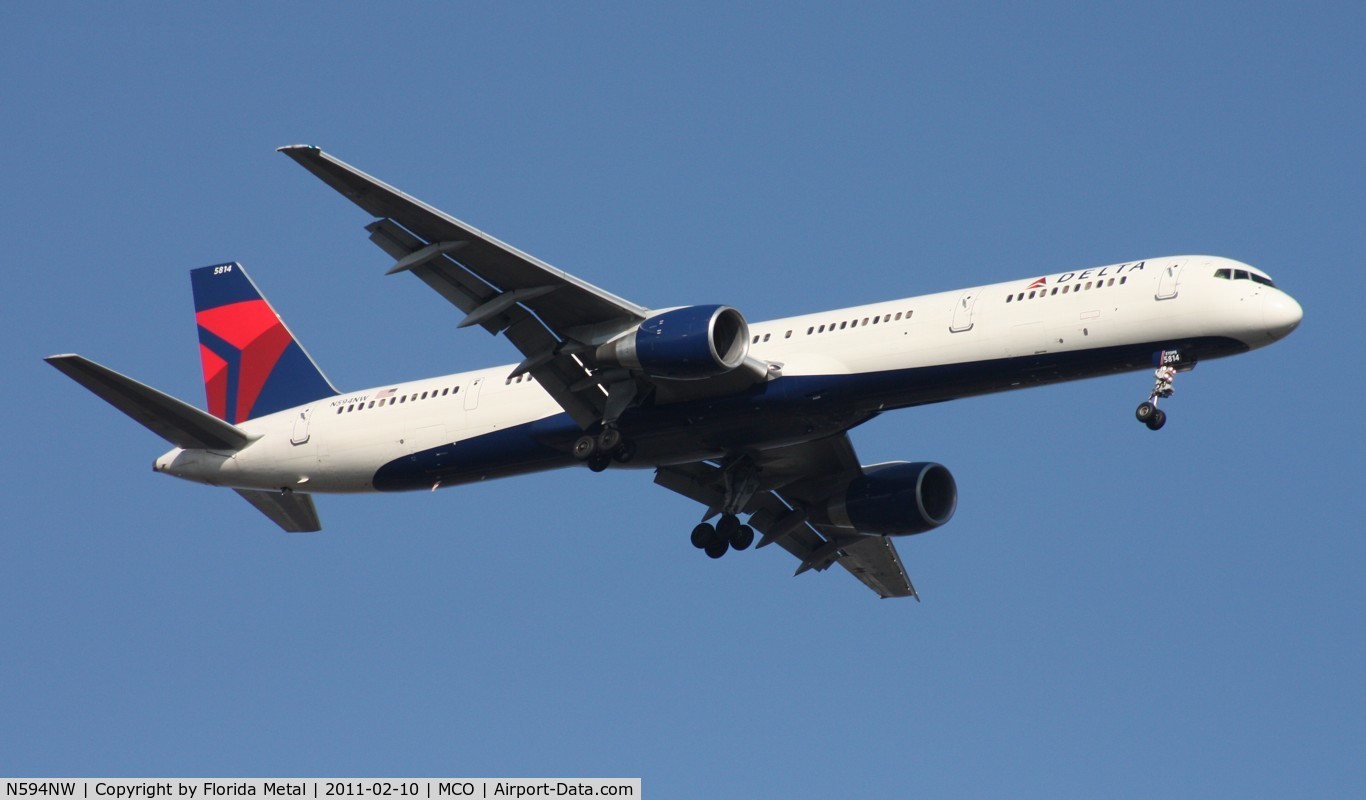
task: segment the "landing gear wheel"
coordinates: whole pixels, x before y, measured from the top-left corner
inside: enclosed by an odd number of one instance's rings
[[[611,452],[617,448],[622,442],[622,434],[615,428],[611,427],[607,427],[599,434],[596,444],[599,449],[605,452]]]
[[[595,439],[587,434],[578,438],[573,447],[573,454],[575,458],[581,461],[588,461],[597,451],[597,444]]]
[[[590,469],[594,472],[601,472],[607,469],[611,462],[611,457],[604,454],[596,454],[588,458],[587,463]]]
[[[704,522],[699,524],[693,529],[690,540],[693,546],[698,549],[704,549],[717,540],[716,531],[713,525]]]
[[[1156,431],[1162,428],[1165,424],[1167,418],[1165,412],[1157,408],[1145,424],[1151,430]]]
[[[729,541],[732,548],[738,551],[746,550],[753,543],[754,537],[754,531],[749,525],[739,525],[732,534]]]
[[[1160,413],[1155,405],[1151,402],[1145,401],[1138,406],[1135,412],[1135,416],[1140,422],[1149,423],[1149,421],[1155,414]]]
[[[708,544],[704,549],[707,555],[713,559],[718,559],[725,555],[729,547],[729,542],[722,540]]]
[[[636,444],[631,439],[623,439],[619,445],[612,451],[612,457],[616,462],[624,464],[629,462],[635,457],[637,450]]]
[[[717,535],[724,541],[729,542],[740,526],[739,518],[732,514],[723,514],[716,525]]]

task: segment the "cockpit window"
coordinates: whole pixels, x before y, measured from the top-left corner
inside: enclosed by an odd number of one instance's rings
[[[1259,284],[1274,288],[1274,283],[1270,278],[1245,270],[1234,270],[1227,268],[1220,268],[1214,273],[1214,277],[1220,279],[1243,280],[1251,280]]]

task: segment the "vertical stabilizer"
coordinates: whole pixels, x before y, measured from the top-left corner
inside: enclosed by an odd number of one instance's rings
[[[210,413],[233,424],[338,394],[238,263],[226,263],[191,270],[191,276],[205,388]]]

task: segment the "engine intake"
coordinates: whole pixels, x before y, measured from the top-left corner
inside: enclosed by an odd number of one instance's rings
[[[653,377],[689,380],[705,378],[725,373],[738,367],[746,359],[750,342],[748,324],[738,310],[727,306],[708,305],[686,307],[664,312],[647,319],[632,331],[599,347],[595,356],[599,362],[623,367]]]
[[[829,522],[837,526],[852,528],[861,532],[888,535],[908,535],[922,533],[947,523],[956,511],[957,497],[956,482],[948,469],[942,465],[930,462],[907,463],[897,462],[867,468],[828,503],[825,510]]]

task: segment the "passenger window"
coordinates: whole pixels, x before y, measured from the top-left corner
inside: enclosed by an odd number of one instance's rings
[[[815,330],[814,326],[808,328],[807,335],[811,335],[813,334]]]
[[[1006,300],[1007,304],[1008,303],[1012,302],[1014,296],[1012,295],[1007,295]]]
[[[846,321],[840,324],[839,329],[843,330],[847,328],[848,322]]]
[[[354,404],[348,406],[346,410],[347,410],[348,413],[354,410]]]
[[[1119,280],[1120,285],[1124,285],[1127,281],[1127,276],[1125,276],[1120,278],[1120,282]]]
[[[421,394],[420,399],[427,399],[428,394],[429,393],[425,391]]]
[[[787,330],[784,338],[786,339],[790,339],[793,333],[793,331],[791,330]]]
[[[764,342],[768,342],[770,339],[771,334],[764,334],[763,339]]]
[[[340,414],[345,410],[344,407],[339,406],[338,409],[337,413]]]
[[[1065,294],[1069,293],[1070,288],[1070,284],[1063,287],[1062,288],[1062,293]]]
[[[1053,296],[1058,294],[1059,288],[1055,287],[1050,291],[1050,296]]]
[[[901,320],[902,316],[902,312],[898,312],[895,316],[895,320]]]

